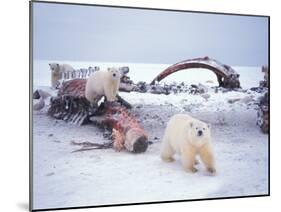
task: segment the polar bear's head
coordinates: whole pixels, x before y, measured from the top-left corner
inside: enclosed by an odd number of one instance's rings
[[[189,124],[190,134],[192,138],[192,141],[194,145],[202,145],[205,141],[210,139],[210,124],[208,124],[198,120],[192,120]]]
[[[58,72],[60,67],[58,63],[49,63],[49,66],[52,72]]]
[[[113,67],[112,68],[108,68],[108,72],[110,73],[111,79],[116,80],[116,81],[120,80],[121,76],[120,72],[117,68]]]

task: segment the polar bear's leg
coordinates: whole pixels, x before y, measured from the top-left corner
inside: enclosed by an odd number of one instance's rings
[[[211,145],[208,143],[206,144],[201,147],[199,152],[201,160],[202,160],[205,165],[207,169],[210,173],[215,173],[216,171],[215,167],[215,163],[213,151]]]
[[[119,85],[117,86],[113,86],[112,93],[112,95],[116,101],[117,98],[116,97],[118,93]]]
[[[51,84],[51,86],[54,90],[56,87],[56,82],[54,78],[52,76]]]
[[[195,157],[196,155],[196,148],[190,145],[186,147],[182,150],[182,152],[181,157],[183,166],[185,170],[185,171],[195,173],[193,172],[197,172],[197,170],[194,166],[196,161]]]
[[[175,153],[175,152],[169,143],[166,138],[164,138],[162,143],[161,156],[162,160],[168,162],[173,162],[174,160],[173,156]]]
[[[95,99],[94,97],[95,97],[94,93],[89,91],[89,90],[86,86],[85,98],[86,96],[86,98],[91,104],[94,103]]]
[[[58,77],[56,76],[52,73],[51,80],[51,85],[53,89],[57,89],[57,88],[59,84]]]
[[[90,91],[90,89],[86,87],[86,89],[85,96],[88,101],[89,101],[91,108],[98,108],[98,102],[101,98],[102,96],[97,94],[96,92],[92,91]]]
[[[110,87],[109,87],[105,89],[104,90],[105,95],[108,102],[109,101],[110,102],[115,101],[115,97],[113,95],[113,89],[111,85]]]

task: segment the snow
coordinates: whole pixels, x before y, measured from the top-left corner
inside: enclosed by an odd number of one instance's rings
[[[134,106],[132,111],[140,121],[149,136],[149,140],[153,142],[145,153],[139,154],[133,154],[125,151],[116,152],[112,149],[71,153],[78,147],[71,145],[71,141],[104,143],[108,141],[103,135],[102,131],[92,125],[76,126],[47,116],[48,105],[42,111],[34,111],[33,116],[33,191],[34,209],[99,205],[159,201],[254,195],[268,194],[268,136],[262,133],[256,124],[257,112],[256,100],[262,95],[253,91],[240,92],[236,91],[226,92],[216,92],[210,87],[216,84],[205,83],[209,79],[208,73],[216,83],[216,79],[210,71],[200,70],[185,72],[190,77],[187,81],[199,82],[207,86],[210,97],[207,100],[200,95],[193,95],[185,93],[165,95],[159,95],[147,93],[120,93],[120,95]],[[167,122],[172,115],[179,112],[189,113],[193,116],[211,124],[212,136],[217,165],[217,174],[213,176],[208,175],[201,161],[196,167],[200,170],[194,174],[184,172],[178,156],[173,164],[164,162],[160,159],[160,143]],[[69,63],[75,68],[85,68],[97,65],[103,68],[114,66],[130,66],[129,76],[135,81],[144,81],[149,82],[161,71],[170,64],[108,64],[64,61],[63,63]],[[48,68],[48,61],[34,61],[34,90],[38,88],[55,95],[56,91],[49,88],[50,72]],[[243,88],[256,87],[263,78],[260,67],[234,67],[240,74],[240,78]],[[167,82],[177,81],[181,82],[184,78],[179,72],[167,77]],[[233,99],[239,99],[233,103],[228,102]],[[245,101],[246,97],[251,101]]]

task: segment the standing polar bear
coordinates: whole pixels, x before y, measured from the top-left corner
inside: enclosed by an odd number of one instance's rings
[[[71,66],[67,64],[49,63],[49,64],[51,71],[51,84],[52,88],[57,89],[60,84],[60,80],[63,79],[63,76],[68,73],[74,71],[74,68]]]
[[[186,114],[175,114],[169,121],[166,128],[162,142],[161,157],[164,161],[170,162],[174,161],[173,155],[176,153],[180,154],[183,166],[186,172],[195,172],[198,170],[193,166],[197,163],[196,156],[198,153],[202,161],[205,165],[208,171],[212,173],[216,173],[214,155],[211,140],[210,126],[209,125]]]
[[[112,102],[117,100],[116,96],[117,96],[119,88],[120,80],[121,76],[119,70],[116,68],[108,68],[108,70],[106,71],[97,71],[92,74],[91,75],[88,79],[86,83],[85,94],[86,99],[93,104],[96,104],[99,99],[103,96],[105,96],[107,100],[108,101]]]

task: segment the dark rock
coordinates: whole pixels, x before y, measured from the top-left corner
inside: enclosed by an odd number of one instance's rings
[[[51,176],[55,174],[54,172],[49,172],[51,173],[48,173],[44,176]]]
[[[201,84],[197,85],[192,84],[189,90],[189,93],[192,94],[196,95],[197,94],[202,94],[207,92],[208,90],[209,89],[205,86]]]
[[[238,101],[240,101],[240,98],[235,98],[233,99],[228,99],[228,103],[232,104]]]
[[[122,75],[125,75],[129,73],[129,67],[127,66],[122,66],[124,67],[120,67],[119,69]]]
[[[165,90],[159,85],[153,85],[151,86],[149,91],[151,92],[149,93],[157,94],[161,94],[165,93]]]
[[[37,89],[36,91],[34,91],[33,95],[33,99],[39,99],[40,97],[40,95]]]
[[[264,87],[253,87],[249,89],[252,91],[254,91],[258,93],[262,93],[266,91],[268,89]]]
[[[146,82],[143,82],[141,81],[137,83],[136,87],[136,91],[143,93],[147,92],[147,86]]]
[[[108,131],[104,131],[103,133],[103,137],[109,139],[113,138],[112,137],[112,133]]]
[[[198,86],[194,84],[189,85],[193,88],[198,89]]]

